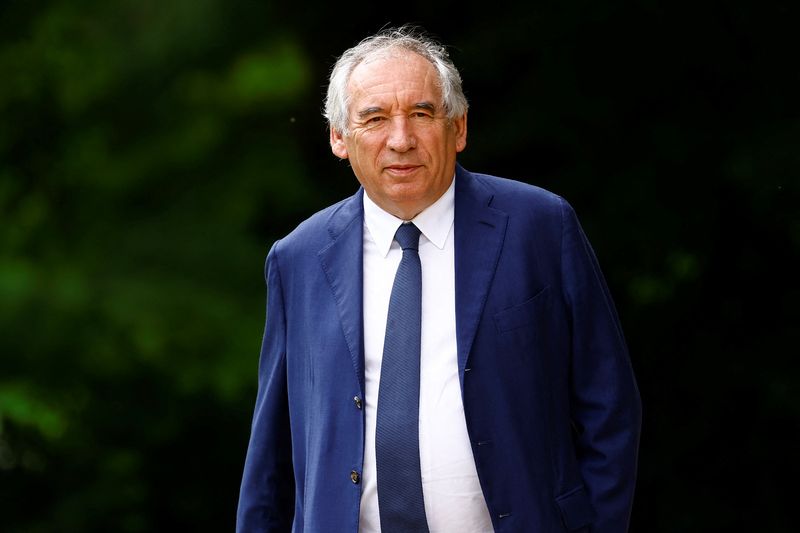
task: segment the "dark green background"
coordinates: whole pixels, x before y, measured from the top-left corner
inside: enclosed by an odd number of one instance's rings
[[[241,0],[56,0],[0,3],[0,530],[15,532],[231,531],[254,399],[257,361],[264,316],[263,260],[270,244],[308,215],[356,190],[350,168],[330,155],[321,109],[327,73],[337,54],[387,23],[419,22],[450,46],[471,103],[468,147],[460,160],[467,168],[536,183],[564,196],[575,206],[608,278],[626,332],[644,403],[644,426],[633,532],[793,532],[800,401],[797,370],[800,251],[800,121],[796,2],[570,1],[521,5],[409,2],[393,11],[366,3],[279,3]]]

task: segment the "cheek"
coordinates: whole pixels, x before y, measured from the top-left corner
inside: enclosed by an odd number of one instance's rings
[[[354,156],[361,161],[372,163],[380,153],[380,144],[376,142],[369,142],[365,139],[355,145],[354,145],[350,151],[351,157]]]

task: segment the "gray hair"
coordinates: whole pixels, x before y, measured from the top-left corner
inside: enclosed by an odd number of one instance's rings
[[[403,26],[398,28],[389,28],[363,40],[357,45],[345,51],[336,62],[331,73],[325,103],[324,113],[330,128],[344,135],[349,133],[348,125],[350,96],[348,92],[348,85],[352,72],[364,60],[394,49],[416,53],[429,61],[436,69],[442,97],[442,104],[447,116],[451,120],[462,116],[467,112],[468,106],[467,100],[463,92],[461,76],[451,60],[445,47],[422,33],[419,29],[412,26]]]

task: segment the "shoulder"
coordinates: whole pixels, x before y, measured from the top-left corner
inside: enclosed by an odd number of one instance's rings
[[[351,225],[362,223],[363,215],[362,191],[360,189],[356,194],[315,213],[300,223],[295,229],[275,243],[273,247],[274,253],[280,252],[281,256],[296,256],[311,253],[315,254],[334,240]]]
[[[459,178],[465,181],[468,187],[474,190],[479,190],[489,198],[489,205],[493,208],[501,210],[512,216],[527,216],[551,218],[559,221],[567,211],[571,211],[569,204],[560,196],[543,188],[516,180],[486,174],[464,171],[459,174]]]

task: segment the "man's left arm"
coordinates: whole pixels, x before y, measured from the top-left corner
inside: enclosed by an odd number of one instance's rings
[[[577,431],[576,450],[582,476],[596,514],[592,533],[622,533],[627,531],[634,492],[641,421],[641,404],[626,345],[613,302],[593,251],[571,207],[562,199],[562,278],[565,296],[570,313],[572,342],[570,413]]]

